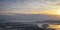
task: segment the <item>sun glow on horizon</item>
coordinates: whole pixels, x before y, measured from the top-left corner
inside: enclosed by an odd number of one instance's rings
[[[60,8],[58,11],[57,9],[57,14],[60,15]]]

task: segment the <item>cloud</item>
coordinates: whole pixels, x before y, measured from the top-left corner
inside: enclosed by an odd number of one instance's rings
[[[35,10],[40,11],[46,11],[50,9],[51,10],[57,8],[59,7],[57,7],[60,2],[59,3],[60,0],[0,0],[0,11],[4,11],[2,12],[6,11],[5,12],[7,11],[7,14],[9,12],[14,13],[21,12],[30,12]],[[16,12],[16,11],[17,11],[18,12]]]

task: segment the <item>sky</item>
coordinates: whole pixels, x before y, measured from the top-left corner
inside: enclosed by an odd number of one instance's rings
[[[59,9],[60,11],[60,0],[0,0],[0,14],[11,14],[9,13],[13,14],[11,13],[22,14],[44,14],[42,13],[47,14],[56,14],[57,11],[59,11],[60,13]]]

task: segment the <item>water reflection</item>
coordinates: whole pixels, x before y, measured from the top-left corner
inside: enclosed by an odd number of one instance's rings
[[[54,28],[52,29],[60,30],[60,24],[49,24],[49,28]]]

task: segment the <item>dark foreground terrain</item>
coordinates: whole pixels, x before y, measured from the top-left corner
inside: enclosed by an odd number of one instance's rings
[[[16,23],[0,23],[0,30],[55,30],[53,29],[47,29],[38,27],[38,25],[32,24],[28,24]]]

